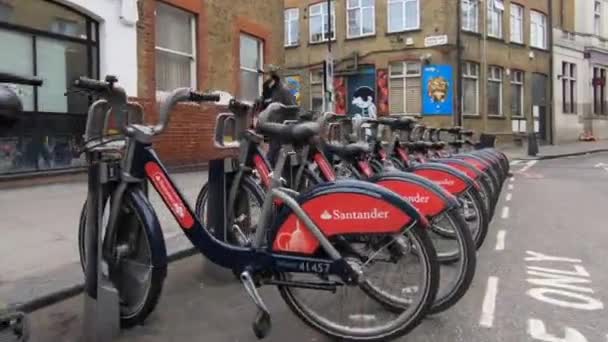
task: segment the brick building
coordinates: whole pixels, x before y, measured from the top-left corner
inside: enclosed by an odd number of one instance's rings
[[[156,111],[155,100],[162,92],[181,86],[189,86],[202,90],[222,90],[251,101],[261,93],[261,76],[256,72],[266,64],[283,64],[282,30],[283,14],[281,0],[250,1],[246,0],[171,0],[155,1],[139,1],[140,18],[137,29],[138,39],[139,82],[138,95],[140,101],[144,102],[151,121],[155,121]],[[157,150],[169,165],[184,166],[203,163],[221,154],[213,147],[212,138],[216,115],[221,108],[186,104],[179,107],[174,113],[168,130],[158,141]]]
[[[282,64],[284,56],[282,43],[283,4],[281,0],[250,1],[246,0],[0,0],[0,70],[38,76],[44,79],[44,85],[38,88],[12,85],[21,97],[25,112],[19,124],[0,135],[0,178],[29,173],[70,172],[85,165],[84,158],[77,153],[84,131],[88,101],[86,96],[74,94],[64,97],[64,93],[78,76],[97,78],[110,74],[117,76],[129,95],[145,105],[148,121],[156,122],[156,100],[165,91],[178,87],[187,86],[203,90],[222,90],[250,100],[260,94],[261,76],[257,71],[267,64]],[[169,165],[176,166],[199,164],[219,155],[212,145],[212,133],[217,107],[184,105],[174,114],[169,130],[158,140],[158,150]]]
[[[399,114],[424,114],[424,120],[434,125],[449,125],[457,121],[456,116],[462,115],[464,126],[495,134],[503,141],[512,141],[513,131],[532,129],[534,125],[526,125],[532,118],[533,112],[538,113],[537,126],[543,139],[551,141],[551,97],[549,75],[551,71],[550,36],[550,0],[511,1],[507,0],[461,0],[457,1],[423,0],[334,0],[332,7],[334,33],[332,46],[335,63],[335,91],[336,111],[351,114],[359,113],[361,107],[354,102],[358,88],[370,88],[378,115]],[[327,55],[327,3],[316,1],[285,0],[285,33],[287,81],[299,87],[301,105],[320,110],[325,99],[323,86],[322,64]],[[452,86],[455,93],[450,115],[425,116],[424,74],[425,66],[450,65],[452,69]],[[460,57],[458,46],[458,31],[460,31]]]
[[[608,71],[608,26],[605,21],[608,16],[608,5],[604,0],[585,1],[566,0],[557,2],[554,7],[554,23],[553,27],[554,45],[554,109],[556,138],[557,142],[577,141],[581,135],[590,135],[600,139],[608,139],[608,94],[606,82]]]

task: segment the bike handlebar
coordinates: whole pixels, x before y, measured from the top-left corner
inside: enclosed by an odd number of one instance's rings
[[[169,122],[172,109],[180,102],[195,102],[199,103],[204,102],[217,102],[220,100],[220,96],[215,94],[205,94],[199,93],[189,88],[178,88],[171,92],[170,94],[160,101],[159,108],[159,123],[154,126],[153,130],[155,135],[162,133],[166,128]]]
[[[5,83],[11,83],[23,85],[40,86],[43,84],[42,80],[36,77],[22,76],[10,73],[0,72],[0,82]]]
[[[80,88],[80,89],[98,92],[104,92],[112,89],[114,82],[109,82],[92,79],[85,77],[80,77],[74,81],[74,87]]]

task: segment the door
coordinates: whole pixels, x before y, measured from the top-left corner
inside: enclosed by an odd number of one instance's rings
[[[542,143],[551,143],[551,118],[549,114],[548,107],[549,104],[548,99],[549,88],[548,87],[548,80],[547,76],[543,74],[533,73],[532,76],[532,113],[535,132]]]

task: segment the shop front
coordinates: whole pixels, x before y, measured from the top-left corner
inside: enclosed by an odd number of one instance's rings
[[[102,65],[109,62],[106,54],[100,54],[100,46],[107,46],[107,42],[100,40],[100,31],[108,31],[109,21],[101,14],[85,7],[94,3],[90,1],[59,2],[44,0],[0,0],[0,70],[25,75],[36,75],[44,80],[43,87],[34,87],[10,85],[20,97],[23,103],[24,112],[20,121],[8,131],[3,130],[0,136],[0,176],[64,169],[77,168],[85,164],[78,152],[85,126],[87,107],[91,100],[85,93],[66,92],[74,80],[81,76],[98,78],[100,74],[100,63],[104,74],[112,70]],[[107,0],[95,0],[95,5],[104,4]],[[135,51],[136,40],[132,44]],[[129,63],[129,58],[125,58],[125,63]]]

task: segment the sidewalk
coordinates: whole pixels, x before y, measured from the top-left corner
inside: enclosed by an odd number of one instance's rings
[[[21,304],[62,292],[77,292],[84,279],[79,263],[78,242],[78,225],[81,208],[86,197],[86,182],[77,182],[12,189],[4,189],[0,191],[0,211],[1,215],[0,234],[0,304]],[[168,254],[174,254],[189,249],[191,245],[155,191],[150,191],[150,199],[157,212],[167,243]],[[199,191],[207,178],[207,171],[174,174],[173,178],[190,204],[194,205]]]
[[[600,140],[602,141],[590,142],[578,142],[556,145],[539,146],[539,153],[534,157],[527,155],[527,149],[526,145],[517,148],[513,147],[504,148],[500,149],[508,156],[510,160],[523,159],[521,160],[542,159],[549,159],[569,156],[608,151],[608,140]]]

